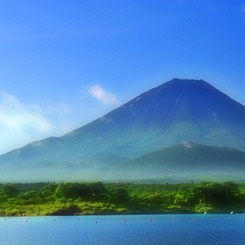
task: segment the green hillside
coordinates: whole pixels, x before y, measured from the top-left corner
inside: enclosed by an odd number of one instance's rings
[[[188,142],[161,149],[131,160],[110,169],[116,176],[129,179],[134,177],[138,179],[151,179],[170,176],[177,179],[185,178],[186,179],[210,178],[215,179],[223,178],[224,179],[228,178],[240,180],[244,177],[240,174],[245,170],[245,152],[230,148],[224,147],[208,146]]]

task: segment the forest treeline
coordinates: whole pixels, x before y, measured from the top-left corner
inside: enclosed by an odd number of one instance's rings
[[[235,183],[230,181],[221,183],[208,181],[209,182],[173,184],[156,184],[110,183],[94,182],[86,183],[74,182],[52,183],[20,184],[2,184],[0,188],[0,216],[10,216],[53,215],[79,215],[102,214],[125,214],[168,213],[202,213],[206,211],[212,213],[221,213],[233,211],[236,212],[245,212],[245,183]]]

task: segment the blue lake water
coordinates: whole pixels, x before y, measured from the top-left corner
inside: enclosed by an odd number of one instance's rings
[[[157,244],[172,245],[170,244],[189,245],[195,244],[198,245],[210,245],[214,244],[223,245],[245,245],[245,214],[221,215],[201,214],[203,215],[128,215],[122,216],[118,215],[98,216],[33,217],[20,217],[0,218],[0,244],[3,245],[7,244],[12,245],[56,245],[85,244],[113,245],[148,244],[152,245]]]

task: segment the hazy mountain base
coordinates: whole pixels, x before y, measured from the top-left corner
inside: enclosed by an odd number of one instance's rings
[[[168,147],[155,151],[149,153],[130,160],[128,158],[115,155],[100,156],[82,165],[80,163],[72,164],[72,160],[68,165],[60,162],[54,163],[44,160],[39,164],[30,164],[27,172],[23,161],[16,166],[11,164],[1,166],[0,178],[2,182],[21,182],[54,181],[78,181],[82,179],[85,181],[95,181],[97,180],[115,182],[132,181],[144,182],[144,180],[151,179],[153,183],[162,179],[162,183],[171,181],[173,183],[179,182],[207,180],[218,181],[227,181],[227,180],[239,182],[245,181],[245,152],[240,151],[232,148],[212,146],[206,146],[191,142],[184,142],[184,143]]]
[[[144,169],[141,171],[126,169],[120,172],[116,171],[112,171],[104,170],[99,168],[92,171],[90,170],[77,170],[74,175],[74,169],[61,169],[57,168],[57,170],[30,169],[28,172],[28,178],[25,174],[25,170],[18,171],[18,176],[15,171],[11,172],[6,176],[6,172],[0,173],[0,176],[2,183],[9,183],[10,179],[17,180],[21,183],[33,183],[46,181],[47,182],[51,179],[52,181],[59,182],[74,181],[78,181],[82,179],[89,182],[99,180],[104,182],[117,183],[125,183],[123,182],[138,183],[184,183],[192,181],[196,182],[203,181],[216,181],[220,182],[227,181],[244,182],[245,178],[244,171],[235,171],[232,169],[225,171],[221,171],[219,168],[215,171],[173,171],[163,172],[160,170]]]
[[[245,203],[245,183],[239,184],[232,182],[219,183],[210,181],[208,182],[177,184],[118,184],[97,182],[89,183],[84,183],[72,182],[55,184],[57,183],[16,184],[12,185],[8,184],[2,185],[0,191],[0,214],[1,216],[62,215],[80,215],[123,214],[169,213],[202,213],[206,211],[213,213],[221,213],[233,211],[236,212],[245,212],[244,201]]]

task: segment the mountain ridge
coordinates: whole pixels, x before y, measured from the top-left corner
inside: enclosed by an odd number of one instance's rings
[[[146,154],[113,167],[109,171],[113,171],[113,174],[109,174],[115,176],[120,179],[126,179],[130,180],[135,177],[139,180],[144,179],[175,178],[181,179],[182,176],[188,177],[189,180],[198,180],[199,178],[210,180],[210,173],[212,173],[214,179],[216,173],[216,180],[223,176],[231,178],[234,180],[239,180],[244,179],[243,174],[245,170],[245,152],[233,148],[214,146],[209,146],[193,143],[195,142],[183,142],[183,143],[171,146]]]

